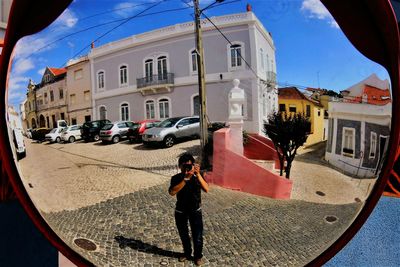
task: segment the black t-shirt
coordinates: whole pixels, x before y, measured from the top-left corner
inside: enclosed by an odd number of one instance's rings
[[[177,194],[176,210],[182,212],[187,212],[194,211],[198,210],[201,206],[201,185],[197,178],[194,174],[186,183],[184,186]],[[184,173],[180,173],[175,175],[171,179],[171,184],[170,182],[169,192],[175,186],[181,182],[184,178]]]

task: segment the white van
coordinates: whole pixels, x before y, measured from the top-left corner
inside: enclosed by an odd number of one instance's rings
[[[16,128],[14,129],[13,130],[13,142],[16,150],[17,156],[17,160],[19,160],[25,157],[26,155],[26,149],[23,136],[22,129]]]

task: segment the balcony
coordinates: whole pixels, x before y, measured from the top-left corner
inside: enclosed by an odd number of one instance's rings
[[[162,93],[171,92],[174,84],[174,73],[164,73],[166,74],[154,75],[137,79],[137,90],[141,92],[143,94],[141,95],[146,95]]]
[[[275,86],[276,84],[276,73],[271,71],[267,71],[266,75],[267,77],[267,83],[271,86]]]

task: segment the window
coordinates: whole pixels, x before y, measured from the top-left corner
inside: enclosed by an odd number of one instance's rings
[[[296,113],[297,109],[296,110],[296,105],[289,105],[289,112],[291,112]]]
[[[76,125],[77,123],[77,119],[75,118],[71,118],[71,123],[72,125]]]
[[[107,117],[106,111],[106,107],[105,106],[101,106],[99,109],[100,120],[105,120]]]
[[[63,93],[63,89],[61,88],[59,88],[59,98],[62,99],[63,99],[63,95],[64,97]]]
[[[53,102],[54,100],[54,94],[52,90],[50,92],[50,101]]]
[[[145,61],[145,74],[146,82],[148,82],[152,81],[153,77],[153,60],[151,59],[149,59]]]
[[[342,155],[349,157],[354,157],[355,143],[355,139],[354,141],[355,135],[355,130],[354,128],[350,128],[344,127],[343,130],[342,149]]]
[[[77,80],[82,79],[83,77],[83,70],[81,69],[74,71],[74,79]]]
[[[120,86],[127,85],[128,81],[127,71],[127,67],[128,66],[124,65],[119,68],[119,75],[120,79],[119,77]]]
[[[146,115],[146,119],[154,119],[155,117],[155,108],[154,101],[152,100],[147,100],[145,103]]]
[[[90,101],[90,91],[88,90],[89,91],[84,91],[84,101]]]
[[[44,94],[44,101],[46,105],[48,101],[47,93],[46,91]]]
[[[264,53],[262,48],[260,48],[260,59],[261,69],[263,70],[265,69],[264,58]]]
[[[159,101],[159,118],[162,119],[166,119],[170,117],[169,112],[169,103],[168,99],[162,99],[160,100]]]
[[[129,120],[129,105],[126,103],[125,103],[120,106],[121,114],[121,120],[125,121],[128,120]]]
[[[306,105],[306,117],[311,117],[311,106],[310,105]]]
[[[157,60],[158,80],[166,80],[167,78],[167,58],[166,56],[162,56],[157,59]]]
[[[200,113],[200,102],[199,95],[195,95],[197,96],[194,96],[192,101],[193,103],[193,111],[192,115],[196,116],[197,114],[197,117]]]
[[[86,115],[84,118],[85,122],[91,121],[91,115]]]
[[[98,71],[97,79],[97,83],[98,89],[104,89],[105,85],[105,75],[104,71],[100,71],[99,73]]]
[[[279,104],[279,112],[286,112],[286,109],[285,104]]]
[[[31,111],[31,102],[28,102],[29,109],[27,110],[30,111]]]
[[[190,120],[188,119],[183,119],[183,120],[179,122],[177,126],[181,127],[186,126],[190,124]]]
[[[70,97],[70,104],[75,104],[76,100],[76,95],[75,94],[71,94]]]
[[[51,75],[48,74],[44,75],[44,82],[46,82],[46,83],[50,81],[50,76]]]
[[[60,113],[61,120],[65,120],[65,115],[62,111],[62,113]]]
[[[369,158],[375,158],[376,153],[377,139],[377,134],[375,132],[371,132],[370,141],[370,151]]]
[[[318,117],[320,117],[321,113],[320,109],[318,109]]]
[[[191,72],[194,74],[196,74],[198,70],[197,54],[196,50],[192,50],[191,53]]]
[[[233,68],[241,67],[242,65],[242,57],[241,59],[242,53],[242,46],[239,44],[235,44],[230,46],[230,55],[231,65],[229,65]]]

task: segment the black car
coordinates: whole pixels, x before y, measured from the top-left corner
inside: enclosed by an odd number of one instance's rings
[[[41,142],[45,141],[45,135],[49,133],[52,129],[48,128],[35,128],[37,129],[33,129],[31,133],[32,133],[32,140],[39,141],[37,142]]]
[[[111,123],[111,121],[106,119],[107,120],[99,120],[86,122],[82,125],[81,132],[81,138],[87,142],[91,140],[96,141],[98,141],[100,138],[100,131],[103,126],[108,123]]]

